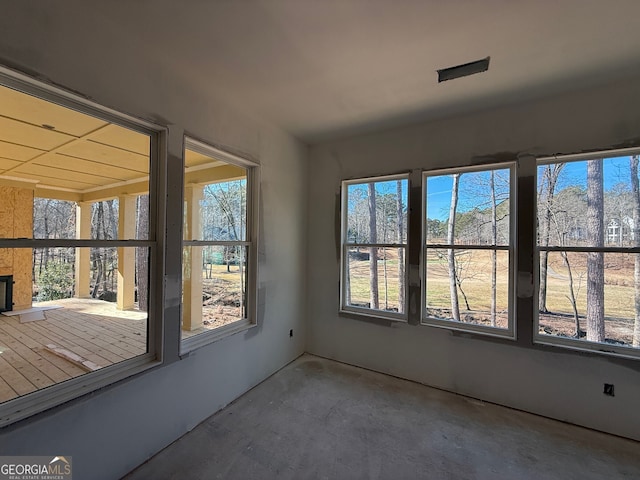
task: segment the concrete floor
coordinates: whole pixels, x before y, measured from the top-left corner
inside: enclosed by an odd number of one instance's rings
[[[640,479],[640,443],[577,427],[441,391],[410,382],[309,355],[304,355],[210,418],[128,475],[126,479],[296,479],[507,479],[511,480],[542,479]]]

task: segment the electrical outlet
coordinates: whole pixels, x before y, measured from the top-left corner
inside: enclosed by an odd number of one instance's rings
[[[611,396],[615,396],[614,393],[614,384],[611,384],[605,383],[603,393],[606,395]]]

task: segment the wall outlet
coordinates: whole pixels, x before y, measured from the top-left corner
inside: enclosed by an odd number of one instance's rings
[[[614,393],[614,384],[611,384],[605,383],[603,393],[606,395],[611,396],[615,396]]]

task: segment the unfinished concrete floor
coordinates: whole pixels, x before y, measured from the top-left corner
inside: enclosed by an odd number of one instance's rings
[[[507,479],[511,480],[542,479],[640,479],[640,443],[620,438],[471,399],[384,375],[309,355],[304,355],[210,418],[128,475],[126,479],[307,479]]]

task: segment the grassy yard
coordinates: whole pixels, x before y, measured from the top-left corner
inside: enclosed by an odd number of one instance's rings
[[[226,265],[206,264],[202,271],[203,283],[203,322],[210,328],[221,326],[240,319],[244,317],[243,292],[242,280],[246,278],[246,270],[241,278],[240,269],[237,265],[231,265],[228,272]]]
[[[632,335],[634,314],[633,257],[627,254],[606,254],[605,259],[605,328],[607,338],[613,341],[628,343]],[[462,281],[462,289],[470,305],[468,310],[462,293],[459,289],[459,302],[463,321],[486,324],[490,314],[491,282],[491,252],[482,250],[468,250],[457,257],[458,264],[463,267],[460,277]],[[540,317],[541,331],[557,335],[571,336],[573,332],[573,309],[570,301],[568,269],[558,253],[550,253],[549,258],[547,308],[551,314]],[[449,272],[445,251],[429,250],[426,260],[426,303],[429,315],[439,318],[450,318]],[[378,249],[378,264],[379,307],[383,310],[397,311],[399,286],[398,277],[398,249]],[[370,306],[370,262],[367,249],[361,249],[360,255],[350,258],[349,264],[351,299],[351,305]],[[585,329],[586,299],[586,254],[574,253],[569,255],[577,306],[581,321],[581,328]],[[498,252],[497,281],[497,302],[498,326],[506,327],[506,314],[508,307],[508,252]]]

